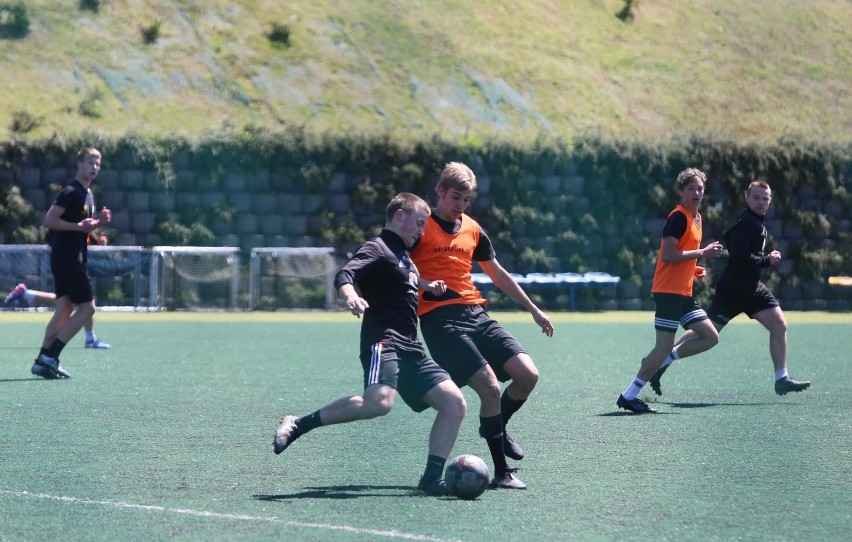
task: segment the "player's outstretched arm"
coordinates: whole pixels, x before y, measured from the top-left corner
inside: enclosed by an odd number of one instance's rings
[[[483,271],[490,277],[495,286],[508,295],[532,314],[533,318],[536,323],[548,337],[552,336],[554,329],[549,317],[535,305],[517,282],[502,266],[495,258],[488,261],[478,262]]]

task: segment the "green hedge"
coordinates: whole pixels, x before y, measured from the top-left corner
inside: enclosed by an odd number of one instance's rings
[[[276,133],[251,129],[207,134],[193,139],[171,136],[154,139],[132,134],[114,139],[93,134],[36,141],[14,140],[0,144],[0,186],[7,199],[0,209],[0,229],[9,243],[29,240],[39,218],[11,190],[23,164],[67,164],[83,144],[101,147],[108,163],[114,159],[152,173],[157,190],[202,191],[221,186],[231,174],[247,176],[270,170],[269,190],[323,195],[341,175],[353,207],[346,217],[323,209],[317,212],[311,234],[319,245],[330,244],[349,250],[377,228],[390,195],[406,189],[432,200],[435,182],[444,164],[451,160],[467,162],[482,181],[483,189],[470,209],[494,238],[499,258],[512,272],[605,270],[641,287],[645,296],[660,234],[647,226],[648,219],[663,219],[676,202],[672,181],[684,167],[699,167],[709,176],[704,208],[706,238],[718,239],[743,206],[742,191],[756,177],[771,183],[775,196],[772,218],[785,227],[770,234],[784,242],[793,269],[772,268],[768,277],[773,286],[785,281],[794,288],[829,275],[852,273],[849,215],[852,204],[852,174],[850,145],[782,139],[770,145],[743,144],[710,136],[662,143],[651,143],[591,137],[572,141],[542,139],[525,146],[499,141],[458,143],[435,137],[402,142],[391,136],[339,138],[294,129]],[[161,220],[178,241],[199,242],[212,239],[211,222],[233,214],[226,205],[211,209],[184,209]],[[561,188],[572,179],[582,180],[582,190]]]

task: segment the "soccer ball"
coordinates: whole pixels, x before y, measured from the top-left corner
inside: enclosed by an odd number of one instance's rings
[[[468,500],[474,500],[484,492],[489,482],[489,469],[485,462],[478,456],[466,454],[455,457],[449,462],[445,470],[445,481],[451,494],[459,499]]]

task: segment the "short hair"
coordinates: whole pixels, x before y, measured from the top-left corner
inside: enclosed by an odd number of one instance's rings
[[[676,191],[682,191],[689,184],[696,181],[701,181],[705,186],[707,182],[706,174],[697,168],[687,168],[678,174],[675,184]]]
[[[386,209],[386,222],[390,222],[396,213],[400,209],[409,214],[419,210],[423,212],[427,215],[431,214],[431,209],[425,200],[414,194],[406,192],[402,192],[392,198]]]
[[[458,162],[451,162],[446,164],[441,174],[439,181],[436,186],[436,190],[445,189],[445,190],[454,189],[461,191],[475,191],[477,187],[476,177],[472,170],[465,164]]]
[[[765,189],[771,191],[770,185],[766,182],[758,179],[750,183],[746,191],[746,195],[750,195],[752,188],[756,187],[760,187]]]
[[[99,157],[102,156],[101,152],[97,149],[93,147],[83,147],[78,151],[77,158],[77,162],[82,162],[89,156],[95,155]]]

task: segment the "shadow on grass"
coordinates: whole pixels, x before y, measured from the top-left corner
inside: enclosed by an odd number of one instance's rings
[[[690,409],[693,408],[704,408],[722,406],[732,406],[753,407],[768,406],[780,404],[796,404],[794,403],[781,402],[775,401],[777,402],[765,402],[743,403],[739,402],[735,403],[678,403],[656,402],[653,404],[666,405],[676,408]]]
[[[364,497],[406,497],[415,495],[415,488],[411,486],[352,485],[351,485],[343,486],[307,487],[302,491],[289,494],[267,495],[252,495],[256,500],[276,502],[281,502],[296,499],[352,499]]]
[[[15,382],[41,382],[55,380],[65,380],[63,379],[48,379],[36,377],[22,378],[0,379],[0,383]]]
[[[649,406],[666,405],[676,409],[690,409],[720,407],[730,406],[737,407],[760,407],[776,405],[795,405],[799,403],[783,401],[745,403],[741,402],[697,402],[693,403],[683,402],[674,402],[648,401]],[[660,412],[644,414],[640,414],[624,411],[611,412],[598,414],[598,416],[606,417],[629,416],[640,416],[670,414],[678,414],[675,412]]]
[[[597,416],[604,417],[612,417],[635,416],[653,416],[658,415],[677,414],[675,413],[667,412],[645,413],[641,414],[625,411],[615,411],[613,412],[609,412],[597,414]]]

